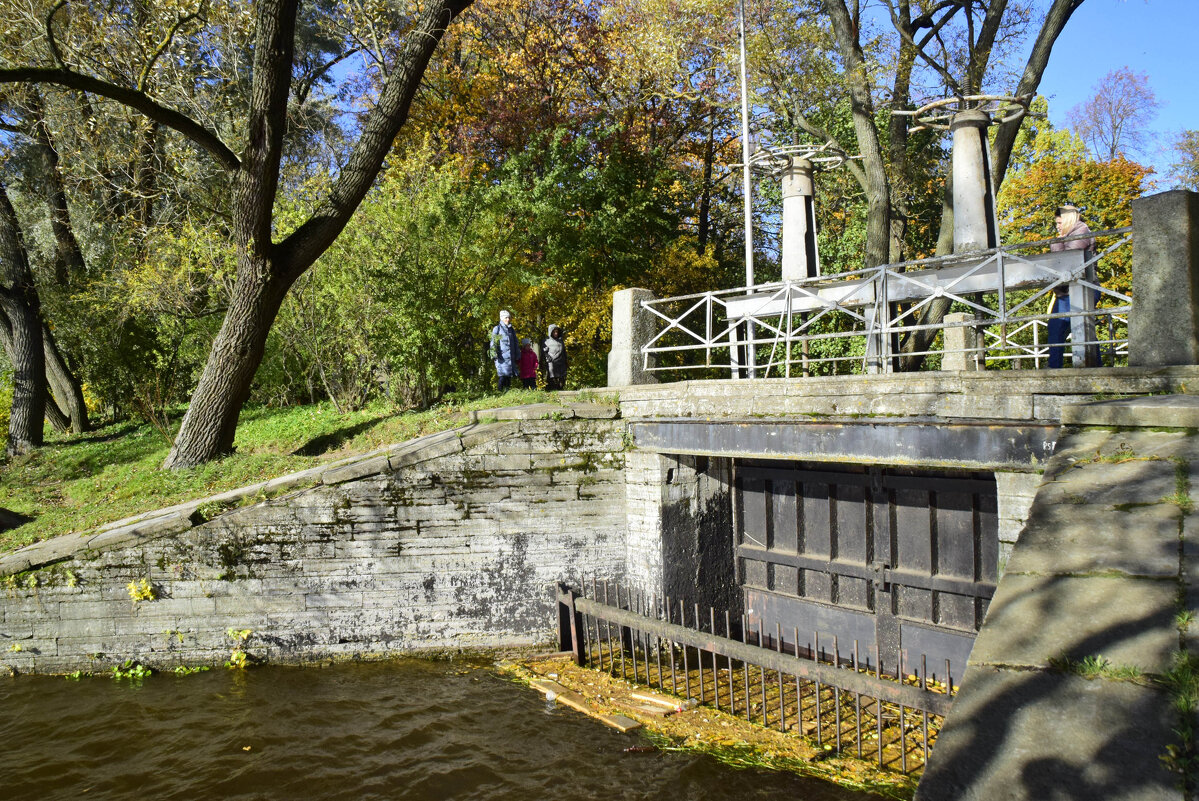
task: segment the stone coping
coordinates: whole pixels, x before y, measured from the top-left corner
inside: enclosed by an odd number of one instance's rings
[[[607,388],[595,391],[605,394],[619,394],[621,403],[685,396],[731,395],[752,389],[755,394],[798,396],[818,396],[829,394],[898,392],[911,393],[944,393],[995,394],[1023,392],[1037,394],[1066,395],[1122,394],[1139,395],[1164,392],[1186,394],[1192,388],[1199,394],[1199,366],[1167,367],[1069,368],[1054,370],[954,371],[825,376],[801,378],[711,379]]]
[[[1062,425],[1168,428],[1199,428],[1199,396],[1175,394],[1116,399],[1063,407],[1062,416]]]
[[[482,443],[518,432],[522,422],[577,419],[616,419],[620,411],[614,406],[585,402],[572,403],[565,397],[566,405],[543,403],[483,410],[471,413],[469,425],[432,434],[272,479],[118,520],[85,532],[61,535],[0,555],[0,577],[41,568],[69,559],[80,551],[96,552],[179,533],[206,522],[210,517],[202,513],[206,507],[218,512],[212,518],[243,505],[246,500],[258,497],[265,501],[293,491],[303,491],[317,486],[338,484],[415,465],[433,459],[461,452]]]

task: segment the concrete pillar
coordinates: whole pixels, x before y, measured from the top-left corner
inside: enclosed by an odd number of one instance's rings
[[[808,159],[794,159],[784,172],[781,179],[782,189],[782,281],[800,280],[820,275],[816,243],[814,201],[813,164]]]
[[[655,299],[653,293],[646,289],[630,288],[613,293],[612,348],[608,355],[608,386],[615,387],[658,382],[654,375],[647,371],[641,348],[652,339],[654,331],[654,318],[641,307],[642,301]],[[649,366],[653,366],[652,356]]]
[[[952,140],[952,168],[954,215],[954,253],[961,253],[997,247],[998,239],[995,224],[993,192],[991,188],[987,128],[990,123],[990,116],[982,110],[966,110],[956,114],[951,124]]]
[[[984,369],[980,364],[981,354],[974,352],[979,346],[979,333],[975,327],[965,324],[974,320],[974,315],[967,313],[954,313],[945,315],[944,322],[946,326],[943,330],[944,348],[945,352],[942,359],[942,371],[974,371]]]
[[[1132,201],[1134,237],[1132,272],[1133,309],[1129,321],[1129,364],[1135,366],[1199,365],[1199,193],[1177,189]]]

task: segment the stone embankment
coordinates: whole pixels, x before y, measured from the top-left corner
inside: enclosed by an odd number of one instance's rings
[[[1199,397],[1157,396],[1066,408],[1061,421],[1067,428],[1034,499],[1028,523],[1013,552],[973,648],[962,686],[919,787],[917,801],[993,801],[997,799],[1181,799],[1194,797],[1196,720],[1193,706],[1199,683],[1195,660],[1199,650],[1199,522],[1191,498],[1199,471]]]
[[[47,673],[106,669],[129,658],[155,668],[221,663],[237,651],[276,663],[366,657],[408,651],[529,645],[550,640],[555,583],[597,573],[620,577],[625,563],[625,434],[615,406],[580,403],[564,406],[546,404],[481,412],[477,423],[361,456],[118,522],[90,533],[64,535],[0,557],[0,663],[15,671]]]

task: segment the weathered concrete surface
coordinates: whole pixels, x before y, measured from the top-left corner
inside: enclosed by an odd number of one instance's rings
[[[1132,201],[1133,221],[1136,233],[1132,270],[1134,308],[1129,317],[1129,364],[1139,366],[1199,364],[1199,193],[1177,189]]]
[[[1125,398],[1068,407],[1063,412],[1061,421],[1064,425],[1199,428],[1199,396],[1158,395],[1135,398]]]
[[[1183,719],[1163,678],[1195,642],[1194,625],[1180,627],[1180,612],[1199,613],[1199,533],[1189,500],[1199,472],[1199,437],[1189,430],[1091,429],[1072,430],[1058,445],[973,648],[964,680],[916,794],[920,801],[1024,799],[1183,799],[1179,776],[1164,764],[1170,745],[1179,748]],[[1153,398],[1144,425],[1156,428],[1162,419],[1184,419],[1193,405],[1191,398]],[[1112,404],[1098,404],[1098,411],[1068,410],[1064,417],[1109,424]],[[1083,678],[1083,661],[1103,658],[1109,665],[1094,679]]]
[[[555,407],[492,411],[489,422],[437,434],[274,481],[114,523],[95,533],[61,536],[0,557],[0,576],[8,576],[0,602],[0,664],[26,673],[101,670],[131,658],[155,668],[223,662],[236,644],[226,630],[251,629],[247,652],[276,663],[379,656],[417,650],[518,646],[550,641],[554,623],[552,588],[560,579],[577,583],[585,576],[623,580],[626,556],[624,464],[626,446],[622,422],[592,408]],[[154,597],[135,601],[127,585],[146,581]],[[270,500],[253,502],[271,487],[302,487]]]
[[[654,374],[646,370],[641,349],[648,344],[653,334],[653,318],[641,309],[640,305],[643,300],[651,300],[655,297],[648,289],[630,288],[615,292],[613,296],[612,346],[608,356],[608,384],[613,387],[656,383],[657,379]]]

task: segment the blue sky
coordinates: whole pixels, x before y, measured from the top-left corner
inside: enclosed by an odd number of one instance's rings
[[[1147,74],[1150,86],[1162,104],[1152,128],[1158,135],[1159,152],[1143,158],[1163,173],[1172,160],[1170,142],[1181,129],[1199,129],[1199,0],[1086,0],[1071,18],[1053,51],[1039,91],[1049,99],[1051,122],[1064,128],[1068,110],[1091,96],[1094,85],[1109,72],[1127,66],[1135,72]]]

